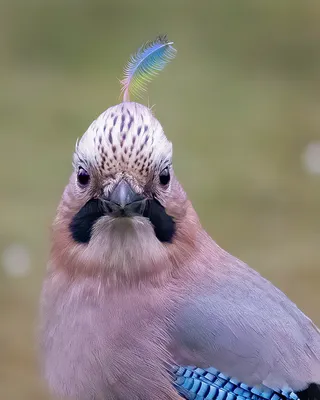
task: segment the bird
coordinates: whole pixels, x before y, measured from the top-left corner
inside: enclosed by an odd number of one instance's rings
[[[203,228],[196,211],[174,172],[173,165],[173,147],[151,108],[129,99],[131,95],[140,96],[153,77],[175,57],[176,49],[164,34],[143,45],[127,64],[122,85],[123,101],[101,113],[91,124],[76,144],[73,156],[73,168],[57,209],[51,232],[51,249],[40,296],[39,338],[41,370],[49,388],[58,398],[80,400],[176,400],[180,399],[213,400],[307,400],[320,399],[320,333],[318,328],[287,296],[257,272],[218,245]]]

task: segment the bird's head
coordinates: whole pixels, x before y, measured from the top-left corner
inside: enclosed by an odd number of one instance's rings
[[[70,224],[70,228],[73,239],[80,243],[88,243],[95,234],[105,224],[109,225],[113,230],[117,227],[135,224],[149,224],[148,220],[153,221],[156,238],[162,242],[171,242],[175,232],[175,223],[172,217],[166,213],[165,207],[169,200],[174,179],[172,167],[172,146],[165,136],[160,124],[153,116],[148,108],[136,103],[124,103],[110,108],[91,124],[88,130],[77,144],[74,156],[74,175],[71,183],[78,200],[85,203],[73,218]],[[104,222],[96,223],[102,215]]]
[[[174,174],[172,164],[172,145],[166,137],[160,124],[148,107],[129,101],[130,92],[138,94],[146,85],[175,55],[176,51],[165,36],[159,36],[155,41],[147,43],[130,59],[125,69],[122,85],[124,96],[123,103],[108,109],[93,122],[81,139],[77,142],[73,160],[74,170],[59,206],[53,232],[52,262],[57,266],[63,267],[74,273],[92,273],[105,274],[109,280],[128,282],[152,276],[156,279],[173,271],[192,254],[199,220]]]
[[[149,108],[137,103],[124,102],[107,110],[96,119],[77,143],[73,159],[73,172],[60,204],[54,227],[54,256],[59,258],[59,264],[74,265],[78,271],[81,264],[83,269],[104,270],[117,279],[121,276],[126,277],[133,275],[137,276],[162,271],[187,256],[194,239],[197,223],[197,218],[187,197],[175,176],[172,165],[172,145],[166,137],[160,124]]]

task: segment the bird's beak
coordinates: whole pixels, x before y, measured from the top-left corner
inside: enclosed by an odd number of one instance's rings
[[[143,214],[145,208],[146,198],[133,190],[129,183],[124,180],[121,180],[105,200],[110,212],[116,216],[129,216],[139,214],[139,215]]]

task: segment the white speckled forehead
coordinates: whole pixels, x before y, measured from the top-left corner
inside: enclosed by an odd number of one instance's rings
[[[172,155],[172,145],[167,139],[160,124],[152,114],[149,108],[137,103],[130,102],[117,105],[110,108],[103,113],[93,122],[77,144],[74,159],[75,166],[83,164],[93,166],[98,169],[101,174],[113,174],[122,171],[131,172],[135,172],[144,177],[148,176],[151,169],[162,166],[162,163],[170,163]]]

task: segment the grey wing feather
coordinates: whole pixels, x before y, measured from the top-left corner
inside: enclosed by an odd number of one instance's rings
[[[224,373],[233,376],[251,386],[262,384],[274,389],[304,390],[310,382],[320,382],[320,332],[311,321],[279,290],[257,273],[229,254],[224,264],[214,274],[212,269],[197,273],[187,295],[178,311],[176,321],[174,354],[178,363],[191,364],[203,368],[214,366]]]

